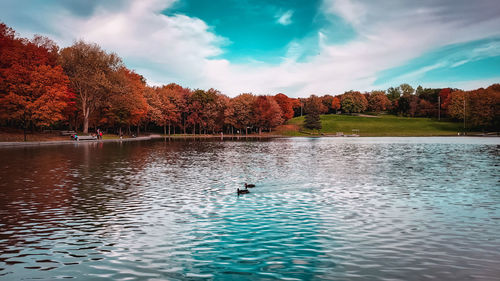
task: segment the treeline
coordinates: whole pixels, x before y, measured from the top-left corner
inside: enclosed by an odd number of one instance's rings
[[[119,56],[104,51],[97,45],[78,41],[69,47],[61,49],[50,39],[38,36],[30,40],[17,36],[14,30],[0,22],[0,124],[7,127],[37,130],[44,128],[65,128],[81,130],[86,134],[99,128],[120,134],[136,132],[153,128],[160,129],[166,134],[177,133],[194,134],[217,133],[221,132],[246,134],[256,132],[268,131],[296,116],[306,114],[312,117],[330,113],[355,113],[388,111],[392,113],[407,116],[446,117],[459,120],[467,119],[471,126],[486,129],[499,128],[499,116],[500,84],[495,84],[487,88],[466,92],[455,89],[414,89],[406,84],[383,91],[374,91],[367,93],[352,91],[336,96],[328,95],[294,99],[282,94],[257,96],[250,93],[244,93],[231,98],[214,89],[207,90],[186,88],[176,84],[170,84],[159,87],[149,87],[142,76],[126,68]],[[465,98],[466,111],[462,110]]]
[[[467,121],[467,128],[472,129],[493,130],[500,131],[500,84],[494,84],[485,89],[481,88],[469,91],[449,88],[423,88],[419,86],[415,89],[406,83],[396,87],[390,87],[387,91],[379,90],[362,93],[358,91],[349,91],[337,96],[326,95],[321,97],[314,96],[304,99],[300,99],[301,103],[305,105],[306,112],[319,112],[319,114],[338,113],[375,113],[386,112],[400,116],[415,117],[445,118],[455,121]],[[306,117],[306,121],[311,122],[310,129],[316,129],[314,121],[309,121]]]

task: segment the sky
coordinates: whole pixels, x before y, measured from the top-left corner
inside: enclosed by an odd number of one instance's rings
[[[98,44],[107,51],[117,53],[129,68],[144,76],[150,85],[176,83],[189,88],[215,88],[231,97],[240,93],[271,94],[283,93],[291,97],[304,97],[313,94],[340,94],[349,90],[368,91],[408,83],[414,87],[453,87],[469,90],[500,82],[500,3],[496,0],[376,0],[141,0],[1,0],[0,5],[0,20],[17,31],[21,37],[31,37],[35,34],[47,36],[63,47],[69,46],[79,39]]]

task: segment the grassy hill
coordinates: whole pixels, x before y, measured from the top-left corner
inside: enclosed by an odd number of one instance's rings
[[[444,121],[439,121],[429,118],[418,118],[400,117],[391,115],[369,116],[331,115],[321,115],[322,128],[319,132],[327,135],[331,134],[335,135],[337,131],[346,134],[352,134],[352,129],[359,129],[359,136],[436,136],[457,135],[457,133],[463,131],[463,125],[459,123]],[[294,118],[288,121],[288,125],[280,133],[291,136],[304,136],[309,135],[313,131],[303,128],[304,116]]]

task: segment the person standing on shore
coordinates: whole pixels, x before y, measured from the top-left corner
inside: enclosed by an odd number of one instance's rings
[[[99,137],[101,141],[102,139],[102,135],[103,135],[101,130],[100,132],[99,130]]]

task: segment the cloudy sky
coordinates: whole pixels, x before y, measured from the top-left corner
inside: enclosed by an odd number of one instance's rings
[[[244,92],[259,94],[274,94],[281,92],[293,97],[315,94],[338,94],[350,89],[361,90],[384,89],[404,83],[429,87],[456,87],[466,89],[481,87],[500,81],[500,3],[496,0],[399,0],[268,0],[121,0],[1,0],[0,5],[0,19],[24,37],[40,34],[50,37],[63,47],[71,45],[77,38],[97,43],[106,50],[115,52],[122,57],[127,66],[146,77],[150,86],[174,82],[190,88],[216,88],[231,96]]]

